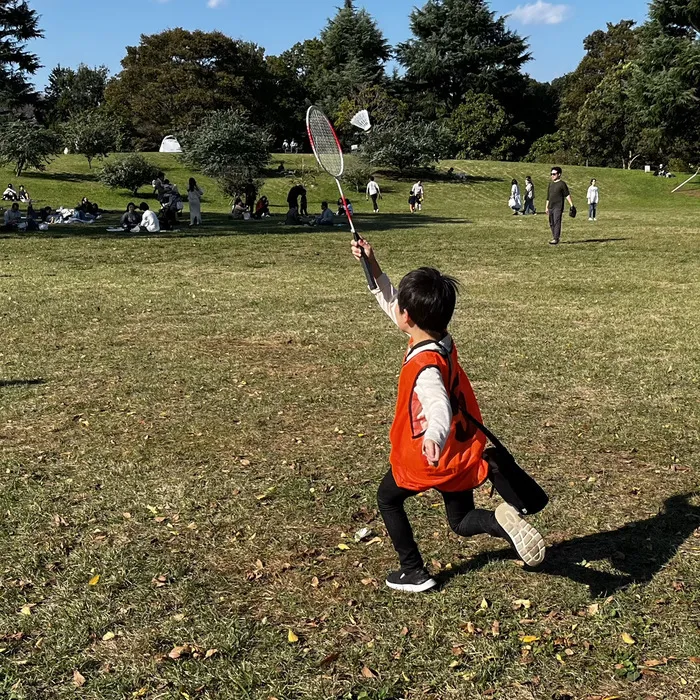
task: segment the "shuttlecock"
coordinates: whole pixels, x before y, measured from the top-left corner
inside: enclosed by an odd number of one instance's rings
[[[363,131],[367,131],[371,128],[371,124],[368,111],[366,110],[361,110],[354,115],[351,120],[350,123],[354,126],[363,130]]]

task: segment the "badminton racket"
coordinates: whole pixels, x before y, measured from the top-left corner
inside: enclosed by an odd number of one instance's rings
[[[307,111],[307,130],[311,146],[319,166],[334,178],[354,238],[357,242],[361,238],[356,231],[348,205],[342,189],[340,179],[344,171],[344,162],[342,148],[333,127],[323,112],[315,106],[311,106]],[[377,287],[376,283],[370,269],[369,262],[363,250],[361,261],[368,285],[372,290]]]

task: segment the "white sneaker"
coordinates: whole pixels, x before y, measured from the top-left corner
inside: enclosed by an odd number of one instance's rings
[[[588,218],[589,221],[593,221],[593,218],[591,217]]]
[[[498,523],[506,533],[519,557],[529,566],[538,566],[543,562],[545,555],[545,547],[543,539],[538,531],[521,517],[513,506],[503,502],[495,509],[495,516]]]

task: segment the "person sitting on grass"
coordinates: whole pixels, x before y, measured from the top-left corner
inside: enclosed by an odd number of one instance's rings
[[[285,225],[304,225],[308,222],[300,216],[298,208],[295,206],[291,206],[288,211],[286,215],[285,221]]]
[[[25,186],[21,185],[19,186],[18,195],[18,199],[23,202],[30,202],[31,200],[30,196],[28,192],[24,187]]]
[[[144,228],[147,232],[154,233],[160,232],[160,223],[156,214],[151,210],[146,202],[141,202],[138,208],[142,211],[140,226]]]
[[[271,216],[270,210],[270,206],[268,198],[263,194],[257,202],[255,209],[254,218],[260,219]]]
[[[120,222],[121,227],[126,231],[138,231],[142,218],[140,213],[136,211],[136,206],[133,202],[129,202],[126,211],[122,216]]]
[[[22,219],[21,213],[19,209],[19,204],[16,202],[12,204],[11,208],[5,211],[3,220],[4,222],[4,229],[9,231],[13,230],[17,230]]]
[[[373,292],[381,308],[410,340],[400,373],[396,411],[390,434],[390,467],[378,489],[379,509],[401,565],[400,570],[389,574],[385,583],[392,589],[411,592],[425,591],[437,585],[425,567],[404,508],[407,499],[433,488],[442,494],[450,526],[455,533],[465,537],[485,533],[508,541],[527,565],[537,565],[544,560],[544,545],[540,534],[520,516],[513,506],[503,502],[493,511],[475,509],[473,491],[487,479],[489,467],[483,456],[486,438],[469,419],[468,414],[480,421],[479,407],[469,380],[460,365],[454,343],[447,330],[455,308],[458,282],[433,268],[423,267],[408,273],[401,281],[397,292],[379,266],[372,247],[365,239],[351,242],[351,249],[356,260],[366,256],[377,287]]]
[[[329,207],[327,201],[323,201],[321,204],[321,214],[315,218],[315,224],[325,226],[334,226],[334,216],[332,211]]]
[[[12,187],[14,186],[10,183],[4,191],[2,197],[3,200],[8,201],[18,201],[18,196],[17,191]]]
[[[346,198],[344,205],[342,198],[338,198],[337,203],[338,209],[336,215],[339,216],[347,216],[348,211],[351,216],[354,214],[354,210],[350,200]]]
[[[249,211],[243,202],[242,198],[237,197],[234,202],[232,209],[232,218],[235,220],[245,220],[245,214]]]

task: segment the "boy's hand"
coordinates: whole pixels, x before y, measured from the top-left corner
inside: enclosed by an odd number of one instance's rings
[[[371,245],[367,241],[361,238],[357,241],[353,240],[351,243],[351,252],[358,261],[361,259],[363,252],[370,263],[375,261],[374,251]]]
[[[426,458],[430,466],[437,466],[439,461],[441,450],[439,445],[435,441],[428,439],[423,439],[422,452]]]

